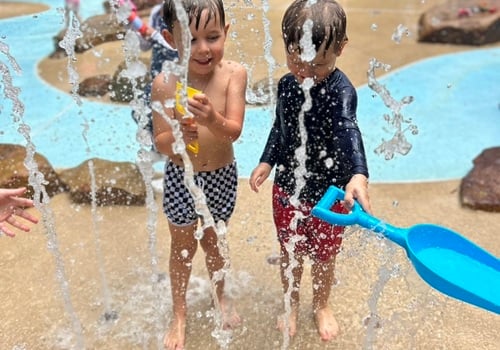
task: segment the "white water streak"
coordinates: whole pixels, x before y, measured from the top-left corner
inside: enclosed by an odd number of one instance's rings
[[[64,306],[66,312],[70,318],[73,331],[76,338],[76,349],[85,349],[82,326],[72,304],[68,281],[66,275],[64,262],[59,247],[57,235],[55,228],[54,215],[50,207],[50,198],[46,191],[45,187],[48,183],[45,179],[43,173],[39,172],[38,165],[34,158],[36,152],[35,145],[32,143],[30,134],[31,128],[23,122],[24,109],[24,105],[19,98],[20,89],[13,86],[10,72],[6,64],[0,61],[0,68],[2,72],[2,80],[4,87],[5,96],[12,100],[14,107],[12,113],[13,120],[15,124],[19,124],[18,131],[25,139],[27,144],[26,149],[25,165],[29,172],[28,182],[33,189],[34,193],[33,197],[34,205],[42,215],[42,220],[47,236],[47,247],[54,257],[55,263],[56,279],[60,287]],[[13,67],[16,72],[21,73],[19,66],[13,57],[9,55],[8,46],[0,41],[1,52],[7,56],[10,62],[14,62]]]

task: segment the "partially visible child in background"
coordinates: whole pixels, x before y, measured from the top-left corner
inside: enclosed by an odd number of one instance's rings
[[[336,203],[332,209],[337,212],[342,212],[353,205],[356,198],[367,213],[371,211],[368,195],[368,169],[361,134],[357,125],[357,97],[356,90],[345,74],[336,67],[336,61],[347,42],[345,12],[337,2],[332,0],[318,0],[314,3],[307,0],[296,0],[287,8],[282,21],[282,33],[289,72],[279,80],[277,95],[276,116],[259,164],[253,171],[249,181],[251,187],[256,193],[276,165],[272,198],[274,220],[281,249],[281,260],[280,269],[283,291],[287,295],[291,286],[290,305],[292,311],[278,318],[278,328],[292,336],[296,334],[298,316],[300,284],[304,266],[304,259],[308,256],[312,261],[311,269],[313,290],[313,311],[317,329],[322,340],[329,341],[339,334],[339,327],[329,303],[329,297],[334,279],[335,257],[340,248],[344,228],[331,225],[311,215],[311,211],[331,184],[345,189],[344,203]],[[300,117],[303,112],[303,126],[307,135],[305,159],[297,159],[296,152],[302,145]],[[295,171],[301,165],[304,161],[303,183],[296,178]],[[307,88],[312,106],[309,110],[303,111]]]
[[[80,0],[65,0],[65,8],[64,6],[65,12],[65,29],[69,28],[70,23],[71,19],[71,15],[75,16],[78,20],[81,25],[82,21],[82,20],[80,16]]]
[[[0,188],[0,234],[5,233],[7,236],[14,237],[15,233],[11,228],[16,228],[26,232],[30,231],[30,227],[23,222],[18,220],[20,218],[35,224],[38,223],[38,219],[26,211],[25,208],[29,208],[34,207],[33,200],[22,197],[26,191],[26,188],[22,187],[20,188],[10,189]]]
[[[162,31],[167,29],[166,28],[163,21],[163,1],[162,3],[155,5],[151,10],[149,18],[149,24],[147,28],[146,35],[143,35],[139,33],[140,47],[142,51],[147,51],[152,50],[151,63],[151,67],[150,72],[153,80],[162,69],[163,62],[167,60],[172,61],[177,59],[177,51],[170,46],[167,41],[163,38]]]
[[[161,72],[164,61],[172,61],[178,58],[177,51],[170,46],[167,41],[163,38],[162,31],[166,29],[163,23],[163,2],[154,6],[151,10],[148,23],[143,22],[137,13],[136,5],[131,1],[121,1],[121,6],[128,8],[130,12],[127,18],[127,23],[137,34],[139,41],[141,50],[145,52],[151,50],[150,76],[152,81],[160,71]],[[140,120],[140,115],[133,110],[132,117],[140,127],[148,132],[152,137],[153,129],[152,122],[151,99],[151,82],[145,86],[142,97],[144,99],[146,110],[145,120]]]
[[[177,85],[180,81],[179,72],[162,72],[157,75],[152,85],[152,101],[162,105],[164,114],[153,110],[154,138],[157,150],[168,157],[165,166],[163,208],[168,220],[171,239],[169,266],[173,307],[173,318],[164,339],[165,349],[183,349],[185,344],[187,308],[186,295],[194,256],[199,243],[205,254],[205,263],[211,280],[214,284],[215,296],[214,305],[220,305],[223,326],[228,329],[237,326],[241,322],[225,291],[225,258],[219,250],[217,234],[214,227],[208,226],[195,210],[194,200],[185,184],[186,165],[174,146],[175,137],[171,125],[166,118],[175,119],[179,123],[185,145],[198,141],[199,152],[188,152],[194,173],[194,181],[205,194],[207,207],[216,224],[222,221],[227,224],[234,210],[237,192],[237,167],[232,143],[240,137],[244,121],[247,74],[245,69],[240,63],[224,60],[224,48],[229,26],[225,21],[225,12],[222,0],[166,0],[164,7],[164,20],[167,30],[163,32],[165,38],[172,47],[178,50],[180,62],[187,61],[187,86],[201,91],[187,99],[188,118],[167,101],[175,101]],[[181,4],[187,14],[191,36],[191,52],[185,52],[183,38],[184,26],[177,17],[176,3]],[[195,235],[200,219],[203,225],[203,236],[198,239]]]

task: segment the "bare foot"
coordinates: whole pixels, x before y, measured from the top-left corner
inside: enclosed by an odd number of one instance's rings
[[[226,297],[222,297],[219,303],[222,315],[223,329],[232,329],[239,326],[241,323],[241,319],[235,308],[233,303],[230,299]]]
[[[180,350],[184,349],[185,339],[185,335],[186,321],[185,317],[179,317],[175,316],[171,323],[169,328],[164,338],[164,348],[168,350]]]
[[[288,328],[288,334],[292,337],[296,334],[297,330],[298,308],[294,307],[292,307],[292,311],[288,314],[288,313],[283,314],[278,317],[277,325],[277,329],[279,329],[283,334]]]
[[[340,331],[339,326],[334,316],[332,310],[328,307],[315,311],[315,319],[318,330],[321,340],[325,341],[329,341],[337,337]]]

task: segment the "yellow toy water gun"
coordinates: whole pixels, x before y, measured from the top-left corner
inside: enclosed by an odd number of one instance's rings
[[[188,111],[186,111],[183,105],[181,100],[182,96],[182,92],[184,88],[182,83],[178,81],[176,84],[176,110],[184,116],[184,118],[188,118],[192,120],[192,115],[190,115]],[[197,155],[199,151],[199,144],[197,140],[187,144],[186,149]],[[194,95],[203,93],[201,91],[196,89],[188,86],[186,89],[188,99],[189,98],[193,98]]]

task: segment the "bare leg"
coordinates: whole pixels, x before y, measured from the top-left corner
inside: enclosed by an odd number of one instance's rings
[[[313,309],[315,320],[320,336],[323,341],[328,341],[336,337],[339,333],[339,326],[328,303],[332,285],[334,281],[335,257],[334,257],[329,261],[324,263],[315,261],[311,269],[313,285]]]
[[[191,272],[192,266],[192,261],[197,248],[197,241],[194,236],[197,223],[189,226],[181,227],[169,224],[171,235],[171,244],[169,266],[173,307],[173,319],[164,338],[164,343],[165,349],[172,350],[179,350],[184,349],[187,311],[186,293]]]
[[[221,254],[217,245],[217,235],[212,227],[205,229],[203,238],[201,239],[200,243],[205,253],[205,262],[209,276],[213,283],[214,281],[217,300],[220,307],[220,311],[222,315],[223,328],[227,329],[236,327],[241,323],[241,319],[236,311],[232,302],[228,296],[224,293],[225,282],[225,278],[223,269],[225,264],[224,258]]]
[[[296,256],[292,259],[291,259],[287,250],[283,246],[281,249],[281,257],[280,272],[283,290],[285,298],[290,297],[290,310],[279,317],[278,318],[277,327],[282,333],[288,331],[289,336],[295,336],[297,329],[298,311],[300,299],[300,284],[303,271],[303,256]],[[291,279],[292,285],[292,290],[288,291]]]

